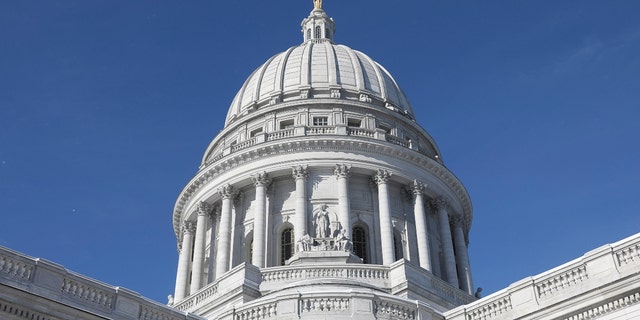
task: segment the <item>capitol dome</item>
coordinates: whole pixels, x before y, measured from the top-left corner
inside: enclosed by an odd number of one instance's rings
[[[365,101],[397,112],[414,120],[414,112],[407,97],[387,70],[365,54],[343,45],[333,43],[334,23],[321,8],[316,8],[301,24],[304,41],[301,45],[295,46],[270,58],[250,75],[236,95],[226,117],[225,126],[255,109],[281,102],[313,98],[329,98]]]

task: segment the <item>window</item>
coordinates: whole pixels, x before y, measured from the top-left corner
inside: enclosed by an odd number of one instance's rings
[[[313,126],[327,126],[328,124],[328,117],[314,117],[313,120]]]
[[[321,35],[322,29],[320,26],[316,26],[315,29],[315,38],[318,39],[322,38],[322,33]]]
[[[394,230],[394,235],[393,242],[394,240],[395,261],[402,259],[403,259],[403,254],[404,254],[403,250],[402,237],[397,230]]]
[[[292,119],[288,120],[284,120],[280,122],[280,128],[281,130],[288,129],[292,129],[294,126],[294,120]]]
[[[306,36],[306,38],[308,41],[311,37],[311,29],[307,29]]]
[[[285,265],[286,260],[292,257],[293,253],[293,246],[294,242],[293,235],[293,228],[287,228],[282,231],[281,236],[281,259],[280,264]]]
[[[360,119],[348,118],[347,121],[347,125],[350,127],[360,127],[361,125],[361,121]]]
[[[391,127],[388,126],[383,124],[381,124],[380,123],[379,128],[385,131],[385,133],[390,134],[391,132]]]
[[[367,253],[367,249],[366,232],[364,228],[358,226],[352,229],[353,244],[353,248],[352,252],[363,260],[363,263],[368,263]]]
[[[252,138],[259,134],[263,132],[263,128],[259,128],[257,129],[256,129],[250,132],[250,137],[252,137]]]

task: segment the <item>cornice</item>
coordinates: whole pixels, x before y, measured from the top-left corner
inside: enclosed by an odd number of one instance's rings
[[[185,206],[197,192],[211,180],[220,175],[232,169],[249,164],[258,160],[292,153],[314,151],[329,151],[352,152],[360,154],[379,156],[389,156],[416,164],[416,165],[426,169],[441,180],[454,193],[461,204],[466,226],[466,231],[470,229],[472,218],[472,207],[470,197],[459,179],[443,165],[416,151],[382,141],[371,139],[357,139],[347,136],[315,137],[302,136],[268,142],[256,145],[231,154],[207,165],[200,170],[182,190],[174,206],[173,221],[175,235],[179,235],[180,220]]]

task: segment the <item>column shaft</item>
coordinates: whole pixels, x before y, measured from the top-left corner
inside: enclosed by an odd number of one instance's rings
[[[266,218],[267,213],[266,210],[266,190],[270,180],[266,172],[251,176],[255,186],[255,206],[253,228],[253,241],[252,260],[252,264],[261,268],[265,267],[265,246]]]
[[[307,225],[307,219],[306,180],[308,175],[306,166],[298,166],[293,168],[292,174],[296,184],[296,200],[294,224],[294,234],[296,243],[298,243],[305,234],[308,234]]]
[[[455,254],[454,251],[448,213],[446,208],[447,204],[446,200],[442,199],[439,199],[435,201],[439,218],[440,233],[445,265],[445,274],[449,283],[455,287],[459,287],[458,278],[456,268]]]
[[[344,165],[336,165],[334,172],[336,176],[338,185],[338,203],[339,219],[342,229],[345,230],[345,234],[348,239],[352,239],[352,231],[350,217],[350,201],[348,189],[348,180],[350,173],[350,166]]]
[[[193,237],[195,230],[193,223],[186,220],[183,225],[183,236],[179,259],[174,296],[176,302],[180,301],[188,295],[188,284],[190,271],[191,255],[193,243]]]
[[[205,249],[206,243],[206,230],[208,222],[208,218],[211,208],[206,202],[200,202],[197,209],[198,213],[196,227],[195,241],[193,254],[192,277],[190,289],[190,293],[194,293],[201,288],[203,284],[204,272]]]
[[[473,285],[471,276],[470,265],[468,254],[468,249],[466,243],[463,226],[464,220],[460,217],[455,217],[453,221],[453,236],[456,254],[457,267],[460,278],[461,289],[473,296]]]
[[[220,192],[222,195],[222,202],[221,217],[219,231],[218,250],[216,260],[216,280],[218,278],[229,270],[231,234],[232,203],[235,192],[234,188],[230,185],[227,185],[221,188]]]
[[[389,199],[388,182],[391,174],[385,170],[379,170],[373,180],[378,184],[379,219],[380,221],[380,231],[382,251],[382,255],[383,265],[389,265],[395,261],[395,251],[393,237],[393,229],[391,217],[391,213]]]
[[[417,242],[420,266],[424,269],[430,271],[432,270],[430,255],[430,247],[426,219],[423,194],[424,190],[424,185],[414,180],[414,184],[410,186],[413,195],[414,203],[414,214],[416,225],[416,230]]]

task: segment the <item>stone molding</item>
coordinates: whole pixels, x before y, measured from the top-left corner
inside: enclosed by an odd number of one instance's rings
[[[562,320],[586,320],[598,318],[621,309],[640,303],[640,292],[636,292],[617,299],[609,301],[605,303],[565,318]]]

